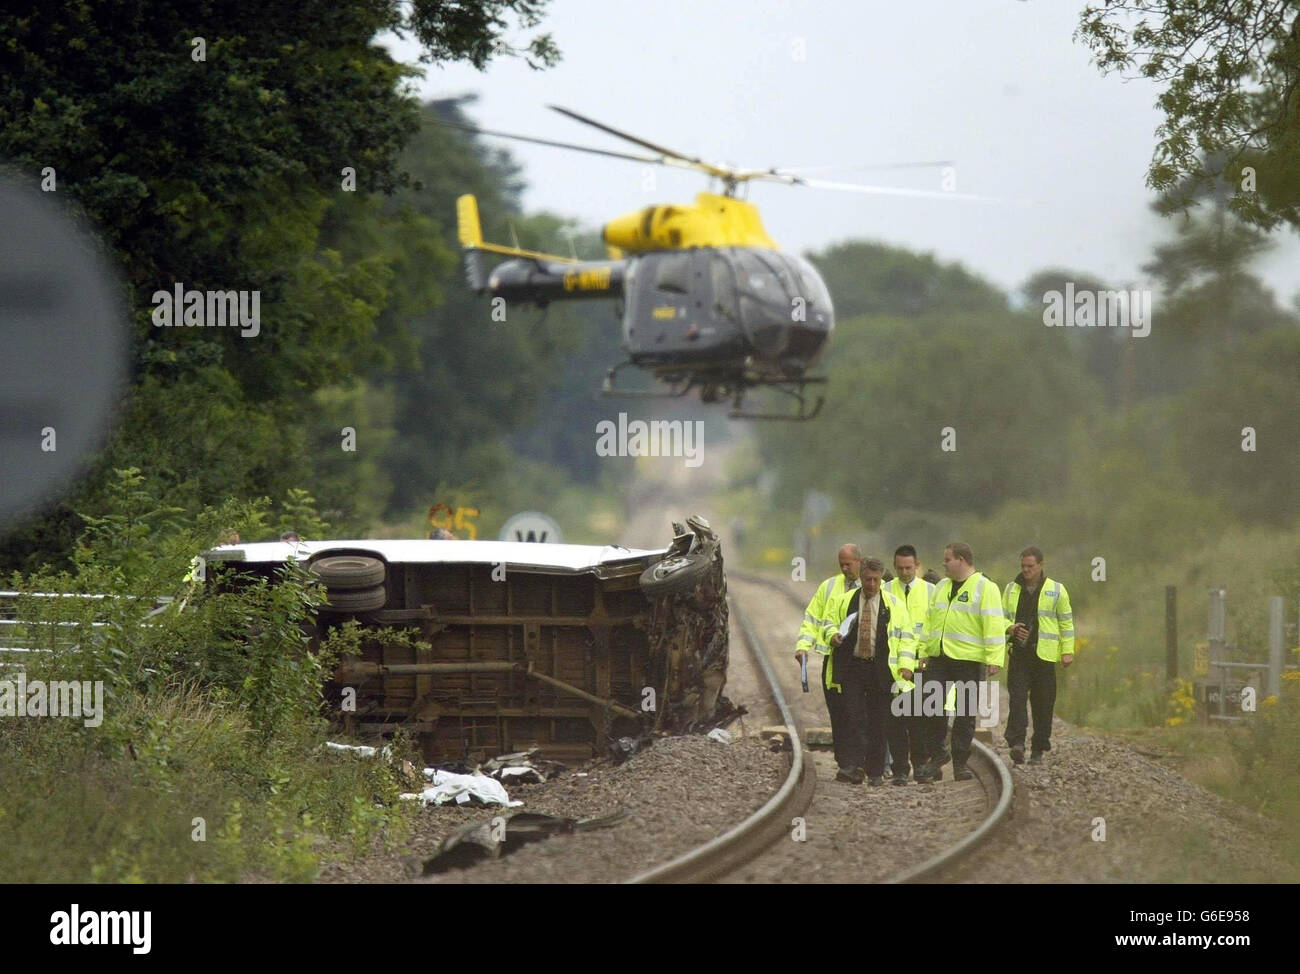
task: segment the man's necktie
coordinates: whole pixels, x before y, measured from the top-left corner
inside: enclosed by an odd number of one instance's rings
[[[875,627],[870,604],[871,600],[867,599],[864,592],[859,595],[859,610],[858,619],[859,623],[857,644],[854,655],[863,658],[870,659],[874,658],[875,640]]]

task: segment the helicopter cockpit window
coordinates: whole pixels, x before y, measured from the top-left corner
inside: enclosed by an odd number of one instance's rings
[[[654,285],[656,290],[685,294],[690,293],[691,257],[687,254],[662,256],[657,262],[655,270]]]
[[[734,256],[738,291],[742,300],[742,308],[747,304],[756,308],[762,306],[775,309],[782,313],[790,307],[790,298],[799,293],[797,282],[777,253],[761,254],[756,251],[740,251]]]
[[[800,290],[807,300],[811,308],[828,316],[832,314],[831,299],[823,281],[810,264],[802,258],[792,254],[782,255],[797,275],[800,282]]]
[[[741,324],[749,340],[761,354],[777,355],[789,340],[789,324],[793,298],[799,294],[797,280],[777,253],[752,250],[741,250],[733,254]]]

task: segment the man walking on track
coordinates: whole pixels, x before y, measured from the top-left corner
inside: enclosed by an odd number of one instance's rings
[[[809,652],[816,652],[824,656],[822,682],[831,721],[837,763],[844,769],[853,767],[844,763],[850,759],[841,753],[841,738],[835,729],[835,709],[841,701],[839,689],[831,690],[828,671],[831,665],[830,648],[826,642],[825,632],[831,610],[846,594],[855,590],[858,585],[862,558],[859,546],[848,542],[839,548],[838,555],[840,573],[822,582],[807,606],[796,644],[795,660],[801,664],[807,660]]]
[[[883,562],[872,557],[862,562],[859,589],[846,593],[830,607],[824,640],[830,648],[822,673],[839,769],[836,779],[858,784],[866,777],[872,786],[883,785],[886,755],[886,729],[894,688],[910,692],[916,659],[914,632],[904,602],[882,589]]]
[[[1056,662],[1067,668],[1073,661],[1075,640],[1072,609],[1066,586],[1045,576],[1042,550],[1030,545],[1020,555],[1021,574],[1004,589],[1003,611],[1010,622],[1007,631],[1010,653],[1007,680],[1011,701],[1005,738],[1014,764],[1022,764],[1025,759],[1024,749],[1029,709],[1032,705],[1033,731],[1030,764],[1042,764],[1043,754],[1051,749],[1050,738],[1057,686]]]
[[[1007,636],[1000,593],[996,585],[974,569],[972,548],[962,542],[954,542],[944,549],[944,567],[948,579],[937,584],[923,636],[923,653],[927,657],[926,682],[941,681],[944,687],[945,711],[955,692],[957,703],[951,735],[951,751],[947,744],[947,713],[924,717],[927,763],[914,774],[917,782],[941,781],[943,764],[952,759],[954,780],[965,780],[974,776],[967,766],[976,722],[974,701],[977,697],[982,664],[987,664],[989,677],[996,674],[1004,662]]]

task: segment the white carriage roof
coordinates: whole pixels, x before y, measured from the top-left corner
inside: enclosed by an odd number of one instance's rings
[[[359,553],[372,552],[389,563],[504,564],[518,568],[530,567],[543,570],[580,572],[604,565],[634,560],[663,554],[664,549],[633,549],[616,545],[598,546],[567,544],[489,541],[411,539],[395,540],[358,539],[290,543],[284,542],[243,543],[216,547],[204,553],[209,560],[249,563],[282,563],[291,557],[303,562],[315,554],[337,549]]]

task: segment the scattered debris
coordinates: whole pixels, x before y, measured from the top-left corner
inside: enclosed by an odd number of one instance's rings
[[[616,765],[621,764],[636,753],[648,747],[653,741],[653,737],[646,735],[634,738],[625,736],[610,742],[609,746],[611,758]]]
[[[421,786],[423,782],[422,776],[419,770],[408,760],[402,760],[398,769],[399,774],[402,780],[409,786],[415,788]]]
[[[761,727],[760,739],[769,743],[769,750],[776,752],[791,749],[791,729],[784,725]]]
[[[730,744],[732,740],[731,734],[724,729],[719,727],[710,731],[706,736],[709,740],[724,744]]]
[[[810,727],[805,729],[805,744],[810,747],[833,747],[833,736],[831,727]]]
[[[418,800],[424,805],[440,805],[452,802],[462,806],[473,801],[483,805],[501,805],[514,808],[522,805],[523,801],[511,801],[505,788],[500,782],[481,774],[464,775],[426,767],[423,774],[432,781],[432,786],[417,794],[403,794],[399,797],[404,800]]]
[[[432,857],[424,862],[423,874],[427,876],[455,869],[468,868],[486,859],[497,859],[533,842],[543,840],[558,834],[567,834],[614,826],[627,819],[631,813],[625,810],[607,815],[581,820],[551,816],[539,813],[521,812],[469,824],[446,838]]]
[[[380,750],[372,746],[352,745],[325,741],[324,746],[326,750],[338,753],[350,753],[362,758],[373,758],[380,755]],[[386,760],[391,757],[391,746],[385,745],[383,749],[382,757]]]
[[[563,773],[567,768],[561,762],[540,759],[540,747],[528,750],[499,756],[483,764],[478,770],[497,780],[518,783],[542,783]]]

